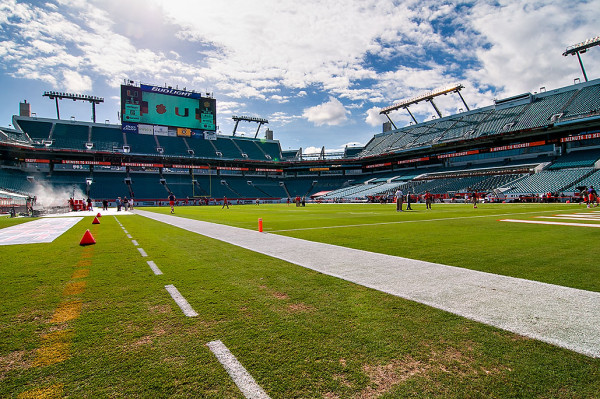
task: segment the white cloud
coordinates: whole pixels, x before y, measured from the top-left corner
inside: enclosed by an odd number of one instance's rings
[[[387,121],[387,119],[384,115],[380,115],[379,113],[381,109],[382,108],[376,107],[374,107],[368,110],[367,111],[367,117],[365,118],[365,122],[369,125],[372,126],[379,126],[383,123]]]
[[[63,73],[63,84],[66,90],[78,93],[82,93],[91,91],[92,87],[92,82],[89,76],[82,75],[74,71],[65,70]]]
[[[340,125],[344,123],[348,120],[347,116],[350,112],[346,110],[342,103],[334,97],[330,97],[328,102],[312,107],[304,109],[302,116],[317,126],[327,125],[332,126]]]
[[[503,1],[499,7],[487,2],[477,2],[466,21],[478,32],[487,43],[487,47],[477,49],[476,53],[482,65],[468,72],[469,78],[480,85],[502,86],[501,95],[511,95],[526,91],[538,90],[540,86],[559,87],[572,83],[574,78],[582,76],[577,61],[569,57],[563,57],[562,53],[568,45],[576,43],[598,34],[597,28],[600,17],[600,9],[597,2],[591,1],[578,2],[574,4],[560,0],[531,0],[527,1]],[[600,60],[600,54],[590,52],[586,65],[596,65]]]
[[[319,148],[312,146],[310,146],[303,149],[303,154],[318,154],[321,152],[321,148]]]
[[[289,98],[286,96],[277,95],[274,95],[270,96],[270,99],[275,101],[281,104],[290,102],[289,101]]]
[[[281,126],[291,123],[302,118],[301,116],[295,115],[291,115],[284,112],[276,112],[271,114],[268,118],[270,124],[278,124]]]
[[[358,142],[350,142],[334,148],[325,148],[325,154],[343,153],[346,147],[361,147],[365,145]],[[320,154],[322,149],[321,147],[309,146],[303,149],[303,154]]]

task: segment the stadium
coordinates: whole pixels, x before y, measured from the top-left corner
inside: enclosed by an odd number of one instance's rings
[[[235,127],[230,135],[217,133],[219,100],[210,93],[124,80],[120,89],[121,121],[117,124],[95,122],[95,110],[105,100],[101,97],[53,91],[42,94],[55,102],[57,118],[38,116],[24,100],[10,127],[0,128],[0,211],[8,216],[0,219],[2,290],[0,394],[4,397],[191,397],[221,398],[530,397],[593,398],[600,389],[600,295],[595,241],[600,218],[587,189],[600,186],[600,79],[585,81],[494,100],[492,105],[471,109],[461,94],[461,83],[430,90],[379,110],[388,120],[366,145],[335,153],[304,154],[301,148],[285,151],[269,128],[259,137],[267,118],[233,115]],[[93,122],[59,118],[62,100],[89,102],[94,114]],[[465,107],[458,113],[443,115],[435,104],[439,96],[452,96]],[[419,122],[409,108],[420,103],[429,103],[438,117]],[[600,42],[597,37],[567,49],[568,55],[586,51]],[[239,122],[258,125],[254,137],[235,135]],[[396,213],[395,196],[400,190],[413,207]],[[412,123],[399,127],[394,120],[399,113],[409,113]],[[132,209],[119,209],[127,197]],[[433,198],[431,210],[425,207],[425,198]]]

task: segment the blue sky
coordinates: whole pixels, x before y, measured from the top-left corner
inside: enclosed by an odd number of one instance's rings
[[[226,1],[184,0],[64,0],[30,1],[0,0],[0,126],[8,126],[19,102],[27,98],[38,117],[56,117],[54,103],[41,95],[46,89],[105,97],[105,103],[97,106],[97,120],[118,123],[120,85],[125,78],[148,84],[167,85],[213,93],[217,101],[218,123],[221,134],[231,134],[233,127],[232,114],[266,118],[283,149],[293,148],[339,150],[349,144],[366,144],[381,128],[380,107],[453,83],[464,84],[463,96],[471,108],[489,105],[496,98],[570,85],[576,77],[583,79],[576,57],[562,57],[565,47],[599,35],[600,8],[597,1],[512,0],[494,1],[386,0],[230,0]],[[84,102],[61,101],[61,117],[91,121],[91,107]],[[600,48],[596,47],[581,56],[589,79],[600,78]],[[458,97],[449,94],[436,101],[444,116],[464,108]],[[430,119],[435,111],[427,104],[419,104],[411,109],[419,121]],[[390,115],[399,127],[409,123],[410,116],[401,110]],[[253,136],[257,125],[243,122],[237,131]]]

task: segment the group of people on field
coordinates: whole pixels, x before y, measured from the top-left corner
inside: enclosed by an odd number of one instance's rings
[[[407,205],[406,210],[412,210],[411,205],[412,201],[412,197],[410,193],[404,195],[403,191],[399,188],[394,195],[396,203],[396,212],[402,212],[403,205],[405,197]],[[428,191],[427,190],[423,196],[426,205],[426,209],[432,209],[432,205],[434,198],[433,194]],[[470,196],[470,200],[473,205],[473,208],[477,208],[478,196],[477,192],[473,191]]]
[[[412,210],[411,203],[413,202],[411,194],[409,193],[405,196],[402,190],[399,188],[394,195],[396,202],[396,212],[402,212],[403,204],[406,197],[407,206],[405,210]],[[429,191],[425,191],[427,192],[423,195],[425,201],[426,209],[432,209],[432,205],[434,197]]]

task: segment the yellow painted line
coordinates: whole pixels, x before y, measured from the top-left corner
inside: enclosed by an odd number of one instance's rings
[[[91,259],[82,259],[77,262],[76,267],[90,267],[92,263]]]
[[[58,363],[64,361],[69,358],[70,352],[70,347],[72,332],[71,330],[64,330],[60,331],[56,331],[48,334],[42,337],[42,342],[41,347],[37,350],[35,359],[33,365],[36,366],[46,366]]]
[[[39,388],[27,391],[21,393],[16,397],[19,399],[48,399],[63,398],[63,384],[56,384],[51,386],[43,388]]]
[[[81,311],[82,305],[82,301],[76,300],[78,301],[73,301],[65,302],[59,305],[54,314],[51,320],[51,323],[61,323],[72,320],[78,317]]]
[[[75,279],[85,278],[89,276],[90,269],[77,269],[70,278]]]
[[[76,282],[71,282],[67,284],[63,292],[63,296],[79,295],[83,293],[87,284],[86,281],[78,281]]]

